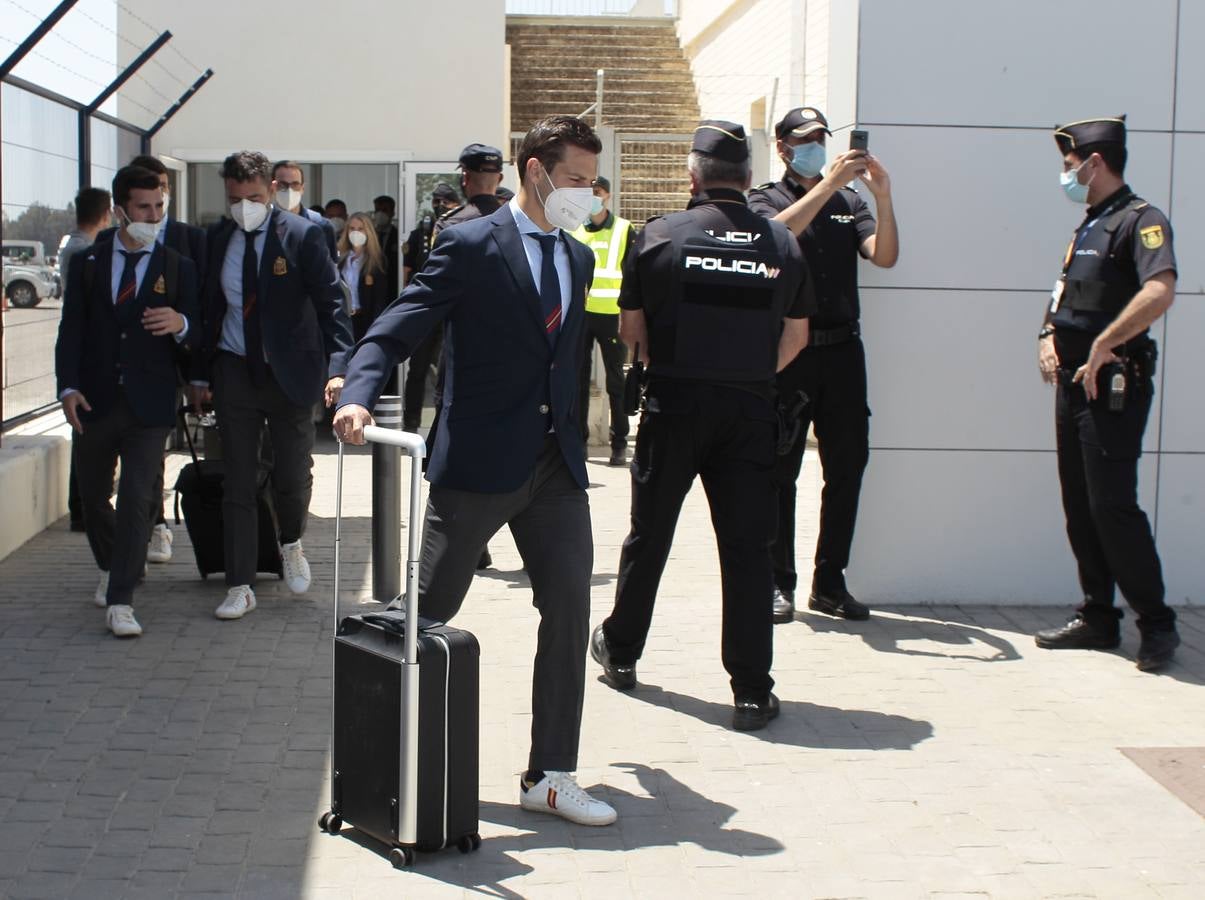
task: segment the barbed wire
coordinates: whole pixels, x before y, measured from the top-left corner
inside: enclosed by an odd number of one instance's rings
[[[119,1],[115,0],[115,4],[118,8],[153,32],[159,33],[156,28]],[[195,63],[186,56],[176,47],[169,42],[168,47],[188,65],[193,70],[198,73],[203,71],[202,67]]]
[[[145,48],[88,13],[80,7],[76,7],[77,11],[84,17],[94,24],[123,42],[134,50],[140,52]],[[159,69],[184,89],[189,86],[189,82],[177,75],[160,62],[156,57],[152,57],[148,62]],[[159,96],[170,103],[175,101],[171,98],[159,93]],[[136,76],[141,79],[142,75]]]

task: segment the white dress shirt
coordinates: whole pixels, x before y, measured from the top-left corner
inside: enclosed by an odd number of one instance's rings
[[[512,198],[508,205],[520,233],[523,237],[523,245],[538,295],[540,287],[543,252],[541,244],[534,236],[538,235],[555,234],[558,239],[555,246],[554,259],[561,293],[562,327],[567,319],[571,300],[570,293],[572,282],[572,276],[568,248],[565,243],[568,238],[558,227],[549,232],[542,231],[521,209],[516,198]]]

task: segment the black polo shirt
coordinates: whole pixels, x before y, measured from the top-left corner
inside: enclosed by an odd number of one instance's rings
[[[860,249],[865,240],[876,233],[876,222],[868,206],[852,188],[843,188],[833,194],[799,238],[799,242],[812,277],[819,309],[810,322],[812,329],[828,329],[856,323],[860,316],[857,271]],[[778,182],[762,185],[748,192],[749,210],[770,219],[807,194],[807,188],[788,176]]]
[[[1084,220],[1078,227],[1064,255],[1064,277],[1068,280],[1096,281],[1120,287],[1132,297],[1146,281],[1164,272],[1177,273],[1170,222],[1160,210],[1139,200],[1127,184],[1088,210]],[[1057,330],[1082,332],[1094,337],[1105,329],[1115,318],[1114,314],[1098,311],[1072,310],[1060,298],[1051,320]],[[1110,220],[1118,213],[1122,213],[1111,231]],[[1055,292],[1061,295],[1062,278]]]

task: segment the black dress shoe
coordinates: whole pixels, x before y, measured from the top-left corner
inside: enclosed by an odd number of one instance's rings
[[[1081,616],[1077,616],[1059,628],[1040,631],[1035,634],[1035,642],[1038,647],[1049,649],[1090,649],[1109,650],[1116,649],[1120,644],[1120,628],[1102,629],[1091,626]]]
[[[622,447],[612,449],[608,464],[610,467],[622,467],[627,465],[626,449]]]
[[[786,591],[776,588],[773,597],[773,623],[778,624],[793,622],[795,609],[793,591]]]
[[[591,638],[591,657],[603,667],[604,681],[615,689],[623,691],[635,688],[637,683],[635,665],[616,665],[611,662],[609,648],[607,644],[603,627],[601,624],[595,628]]]
[[[492,558],[487,546],[483,551],[477,563],[476,568],[479,571],[489,568],[492,564]]]
[[[1178,632],[1173,628],[1143,634],[1136,660],[1136,666],[1141,671],[1148,672],[1157,671],[1165,667],[1172,660],[1175,650],[1181,642]]]
[[[808,606],[811,610],[850,620],[865,620],[869,618],[870,612],[869,608],[855,599],[848,591],[843,589],[836,591],[820,591],[814,589],[809,598]]]
[[[779,716],[780,710],[779,699],[771,692],[765,702],[742,700],[736,701],[733,719],[733,728],[738,731],[753,731],[762,729],[771,721]]]

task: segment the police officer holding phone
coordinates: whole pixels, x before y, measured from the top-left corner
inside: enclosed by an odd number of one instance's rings
[[[833,157],[824,175],[827,138],[831,136],[824,114],[811,106],[790,110],[776,126],[778,155],[787,168],[781,180],[750,191],[749,209],[785,224],[798,239],[815,284],[819,309],[811,324],[809,344],[778,377],[780,405],[802,405],[803,411],[792,438],[780,450],[774,476],[778,490],[777,533],[772,550],[774,566],[774,622],[792,622],[796,584],[795,549],[796,484],[801,470],[809,421],[815,428],[824,481],[814,570],[808,606],[815,611],[848,619],[867,619],[870,611],[847,591],[844,573],[849,561],[863,473],[869,458],[866,360],[860,336],[857,271],[859,256],[887,269],[898,259],[898,237],[888,174],[880,162],[866,152],[866,132],[853,131],[850,150]],[[860,195],[848,185],[858,178],[874,196],[878,222]]]
[[[696,129],[688,161],[692,198],[687,210],[651,220],[638,237],[624,265],[620,301],[620,337],[648,366],[648,379],[632,468],[632,527],[622,549],[614,610],[592,635],[591,650],[610,686],[623,690],[636,686],[635,664],[642,652],[681,505],[696,475],[700,476],[708,498],[720,553],[723,608],[722,661],[730,676],[735,702],[733,725],[738,730],[759,730],[779,713],[770,674],[772,651],[770,544],[774,498],[772,474],[775,454],[774,375],[804,347],[814,303],[799,246],[785,227],[754,215],[743,197],[750,184],[749,150],[743,127],[724,121],[705,121]]]
[[[1044,648],[1115,649],[1119,644],[1121,611],[1113,606],[1116,587],[1136,613],[1141,642],[1135,663],[1141,671],[1165,668],[1179,643],[1175,613],[1165,602],[1161,566],[1148,519],[1137,503],[1138,460],[1154,392],[1156,347],[1147,330],[1173,303],[1177,276],[1170,224],[1162,212],[1137,196],[1124,181],[1126,128],[1123,117],[1079,121],[1055,129],[1054,138],[1063,157],[1062,188],[1072,202],[1089,206],[1068,247],[1039,338],[1039,368],[1044,381],[1056,384],[1056,425],[1058,466],[1068,537],[1077,562],[1084,600],[1066,626],[1037,633],[1036,644]]]

